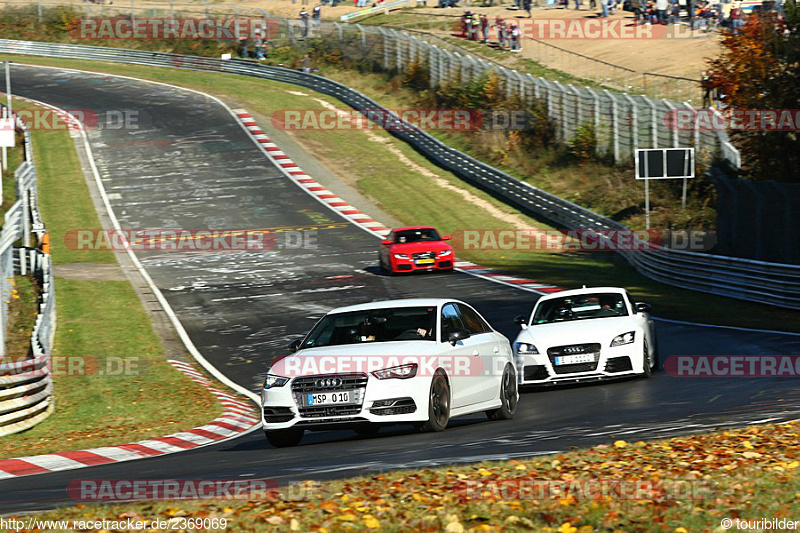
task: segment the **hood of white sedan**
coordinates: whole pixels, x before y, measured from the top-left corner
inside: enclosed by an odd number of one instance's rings
[[[302,349],[273,363],[269,373],[289,377],[342,373],[362,373],[412,362],[420,362],[426,358],[435,357],[439,352],[439,342],[419,340],[404,341],[370,342]]]
[[[550,347],[570,344],[601,343],[604,347],[608,347],[611,341],[616,336],[631,331],[639,331],[639,327],[628,317],[605,317],[534,325],[522,330],[516,338],[516,342],[524,342],[534,344],[540,352]]]

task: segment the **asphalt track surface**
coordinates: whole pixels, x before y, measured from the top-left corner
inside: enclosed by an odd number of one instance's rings
[[[88,133],[95,159],[115,212],[123,228],[241,229],[282,227],[317,228],[315,250],[285,246],[268,251],[144,252],[136,254],[170,303],[199,351],[231,380],[257,392],[269,360],[331,308],[359,302],[406,297],[456,297],[472,304],[499,330],[513,340],[517,330],[512,317],[530,310],[537,295],[460,273],[396,277],[381,276],[376,269],[377,238],[347,223],[290,182],[267,160],[229,113],[212,100],[193,92],[111,76],[15,65],[13,69],[14,93],[68,109],[92,110],[98,114],[100,126],[129,111],[137,112],[137,129],[94,128]],[[797,418],[800,402],[794,378],[674,378],[661,371],[651,378],[523,392],[515,420],[490,423],[481,415],[455,419],[444,433],[418,435],[409,427],[384,428],[378,437],[359,437],[349,430],[307,433],[300,446],[288,449],[273,449],[258,431],[218,445],[168,456],[0,481],[0,513],[28,511],[75,503],[67,497],[66,484],[75,479],[208,479],[269,478],[284,484],[305,479],[332,479],[391,469],[527,456],[610,442],[613,438],[635,439],[673,435],[717,427]],[[800,337],[660,322],[658,334],[661,361],[672,355],[788,355],[800,353]]]

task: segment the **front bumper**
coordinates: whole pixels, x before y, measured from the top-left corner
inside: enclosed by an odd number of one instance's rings
[[[292,379],[287,385],[262,390],[262,423],[265,430],[274,430],[292,428],[302,428],[312,430],[320,430],[351,425],[361,425],[365,423],[392,424],[425,421],[428,417],[428,399],[431,379],[420,376],[407,379],[395,379],[379,380],[371,376],[359,375],[363,380],[363,385],[353,382],[344,385],[339,389],[356,391],[356,401],[352,404],[314,406],[303,406],[301,395],[322,392],[330,392],[336,389],[301,386],[298,380],[313,380],[330,377],[346,377],[340,374],[331,376],[312,376]]]
[[[425,263],[418,260],[410,259],[405,259],[391,258],[391,267],[393,272],[408,272],[421,271],[444,270],[452,270],[454,266],[453,257],[453,253],[447,256],[433,259],[433,263]]]
[[[636,345],[626,345],[612,348],[601,348],[596,362],[565,365],[554,365],[554,358],[544,354],[519,354],[515,352],[515,360],[517,365],[518,383],[522,386],[540,386],[617,379],[641,374],[641,356],[636,357]]]

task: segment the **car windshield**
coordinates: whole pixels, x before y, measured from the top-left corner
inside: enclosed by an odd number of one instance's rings
[[[302,348],[393,341],[424,340],[435,341],[436,307],[402,307],[400,308],[374,309],[327,315],[316,325],[303,341]]]
[[[610,317],[627,316],[628,312],[622,293],[593,293],[561,297],[547,300],[539,303],[536,308],[532,325],[566,321]]]
[[[436,241],[441,240],[441,238],[436,230],[432,228],[425,228],[427,229],[404,230],[395,232],[394,237],[394,243],[411,243],[425,241]]]

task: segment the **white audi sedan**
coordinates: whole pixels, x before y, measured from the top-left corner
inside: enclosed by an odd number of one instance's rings
[[[548,294],[538,300],[530,316],[518,316],[515,321],[523,327],[513,344],[520,385],[540,385],[606,379],[635,375],[650,377],[657,365],[656,345],[654,324],[649,315],[650,305],[645,303],[635,303],[626,289],[609,287],[584,288]]]
[[[426,431],[442,431],[453,417],[484,411],[491,420],[512,418],[518,402],[517,379],[512,350],[508,339],[494,330],[480,314],[464,302],[446,299],[405,299],[362,304],[335,309],[320,319],[304,338],[293,341],[289,346],[291,354],[275,360],[268,371],[262,393],[264,431],[269,443],[279,447],[297,445],[305,431],[349,427],[362,434],[374,434],[385,424],[412,423]]]

